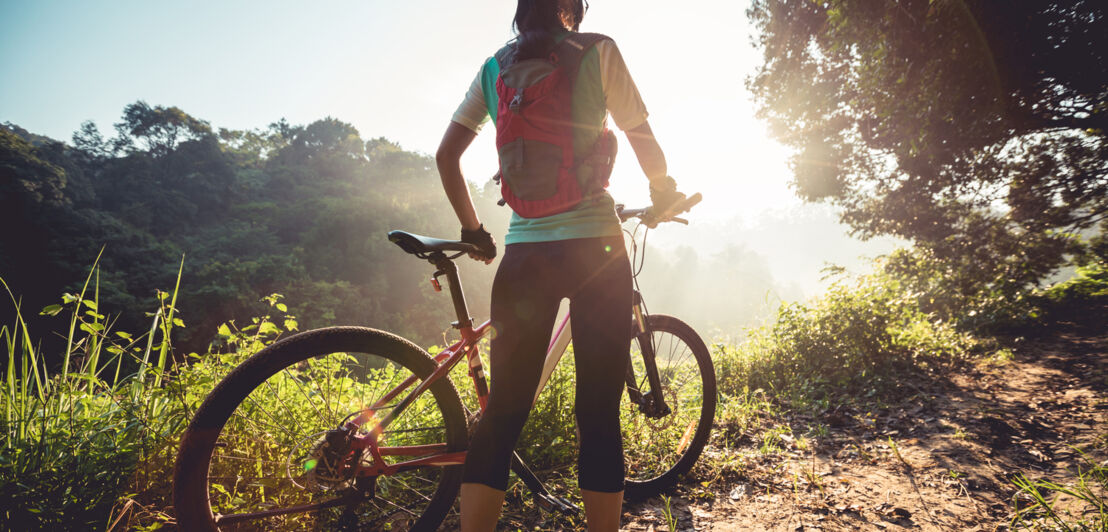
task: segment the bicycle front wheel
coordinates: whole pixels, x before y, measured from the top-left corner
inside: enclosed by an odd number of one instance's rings
[[[367,450],[358,450],[349,442],[367,435],[379,419],[387,417],[437,366],[426,352],[400,337],[368,328],[336,327],[300,333],[268,346],[237,367],[207,396],[183,436],[175,470],[174,499],[179,527],[183,530],[294,530],[321,529],[434,531],[452,507],[461,481],[461,465],[422,465],[388,475],[368,476],[357,471],[376,462]],[[402,410],[378,438],[384,461],[392,465],[466,449],[467,431],[462,405],[452,383],[444,376]],[[375,406],[376,417],[366,422],[355,432],[337,430],[348,420],[355,419],[370,406]]]
[[[688,472],[700,455],[710,433],[716,408],[716,380],[710,354],[705,344],[691,327],[674,317],[663,315],[651,315],[646,318],[645,332],[635,337],[631,347],[631,359],[627,379],[627,391],[621,401],[621,428],[627,474],[625,496],[630,499],[640,499],[655,495],[675,484],[680,476]],[[653,389],[646,367],[652,360],[657,368],[657,381],[667,410],[652,404],[649,398]]]

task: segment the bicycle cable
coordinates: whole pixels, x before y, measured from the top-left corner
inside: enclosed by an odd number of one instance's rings
[[[639,301],[645,315],[649,315],[649,311],[639,286],[638,277],[645,265],[647,236],[650,230],[649,226],[645,228],[641,246],[638,244],[637,235],[639,228],[645,225],[640,220],[635,226],[633,231],[625,229],[623,231],[630,236],[631,242],[631,262],[633,286],[634,290],[639,293]]]

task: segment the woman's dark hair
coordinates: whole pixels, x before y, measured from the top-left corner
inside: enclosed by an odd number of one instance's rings
[[[586,8],[584,0],[575,0],[570,10],[562,10],[560,0],[518,0],[513,26],[517,35],[514,60],[518,61],[535,58],[546,57],[551,51],[555,43],[554,36],[556,31],[567,27],[575,31],[578,29]]]

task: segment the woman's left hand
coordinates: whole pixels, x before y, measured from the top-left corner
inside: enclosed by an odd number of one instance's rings
[[[496,256],[497,252],[495,241],[482,224],[477,229],[469,230],[463,228],[461,232],[461,241],[467,243],[474,245],[478,248],[478,252],[471,252],[468,254],[470,258],[490,264]]]

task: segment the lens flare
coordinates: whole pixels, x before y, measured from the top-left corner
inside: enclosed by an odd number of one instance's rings
[[[307,471],[311,471],[316,468],[317,464],[318,464],[317,460],[314,459],[310,459],[305,462],[303,466],[306,472]]]

